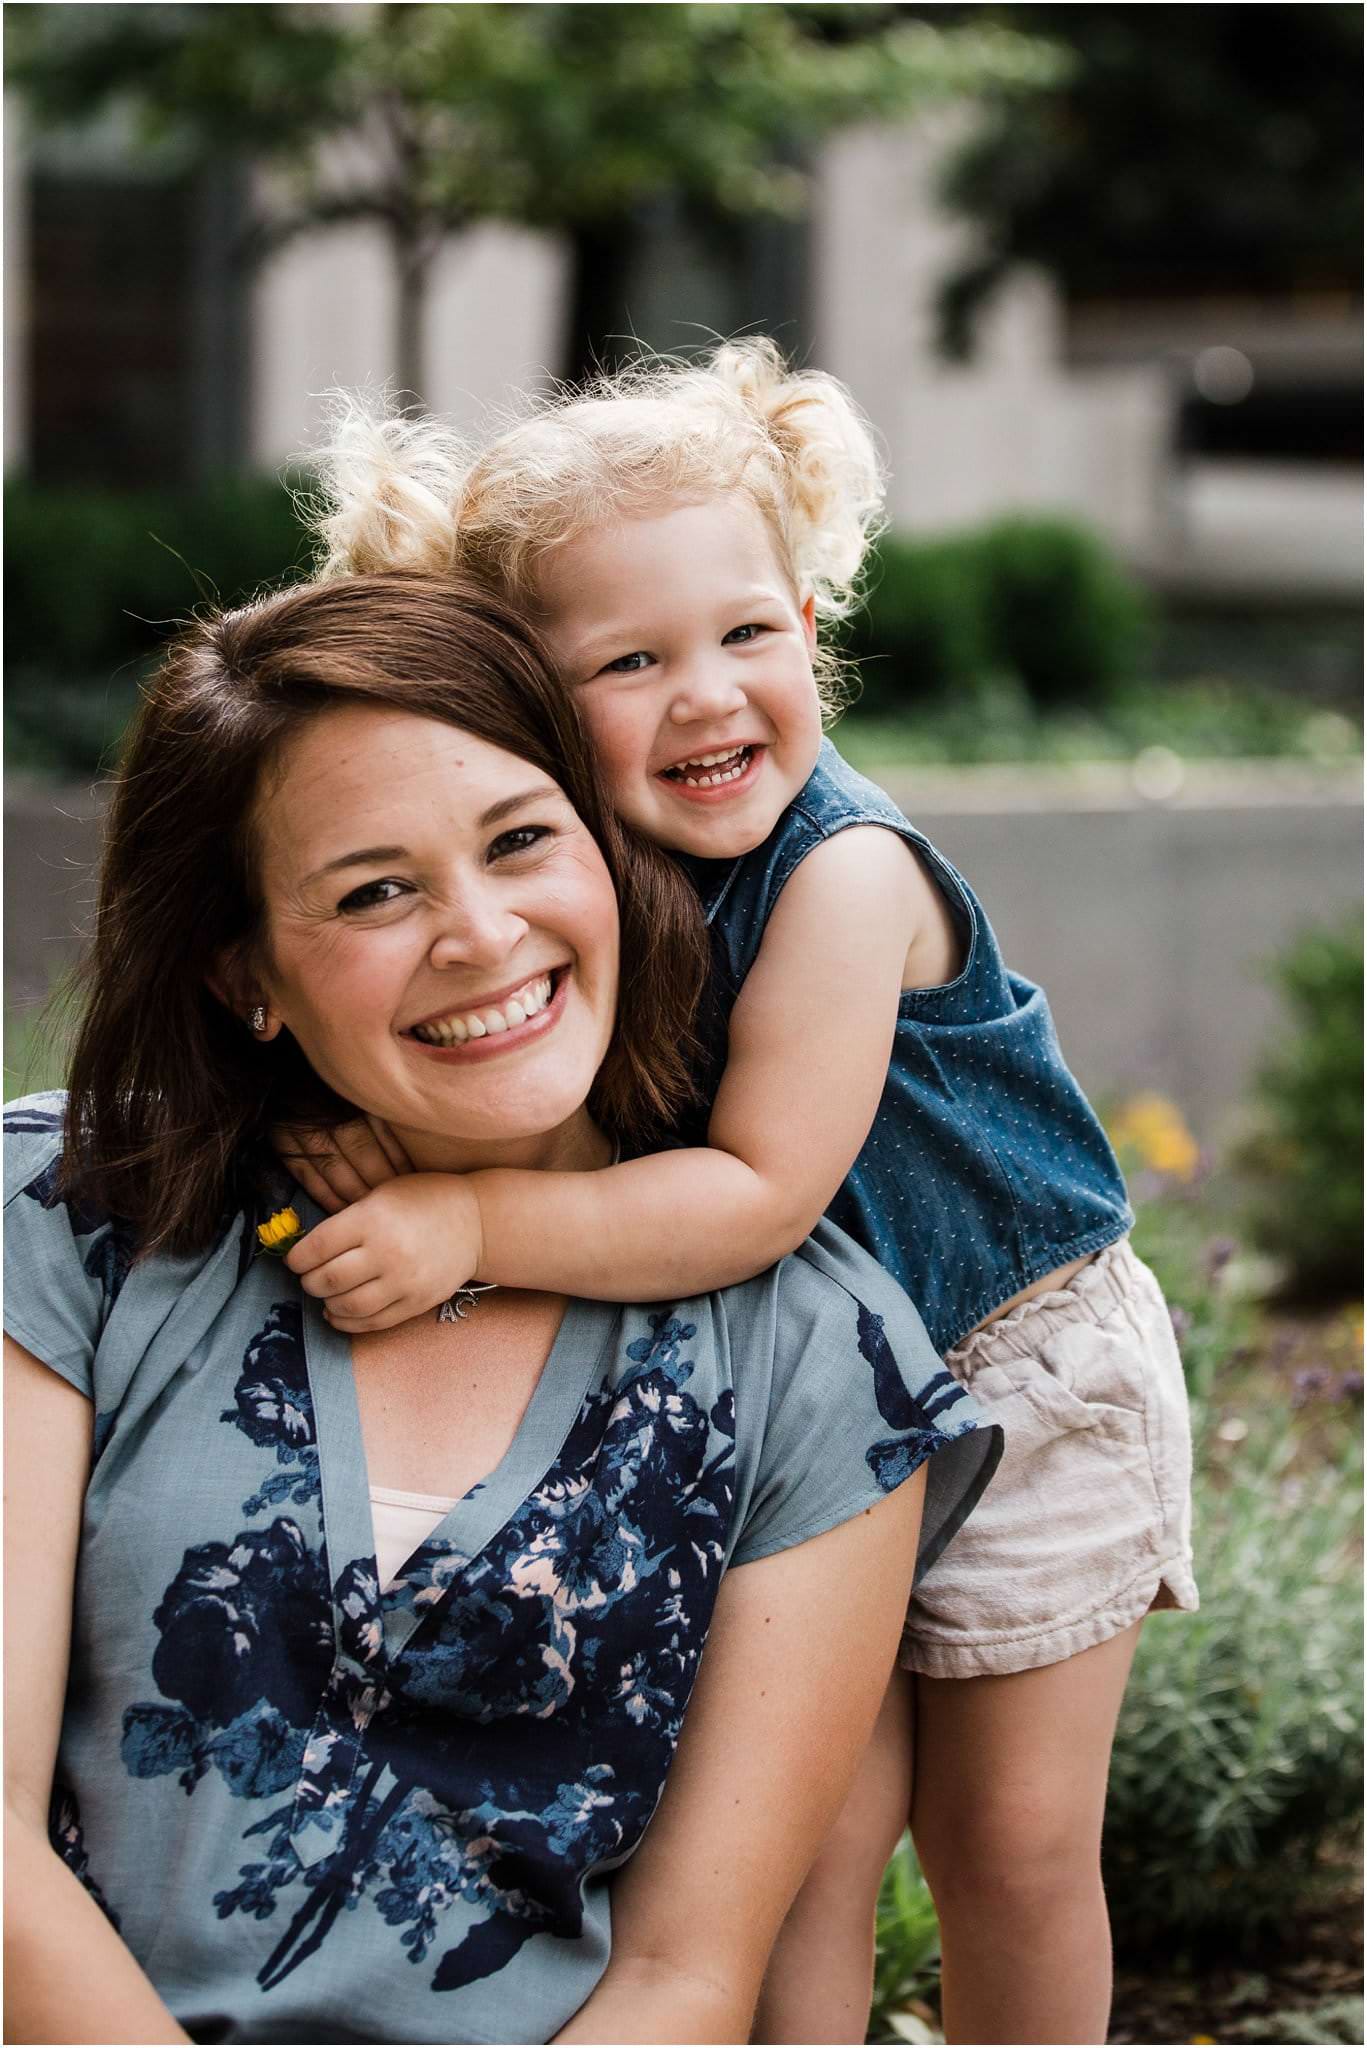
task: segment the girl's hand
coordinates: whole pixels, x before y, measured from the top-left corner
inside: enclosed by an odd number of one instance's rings
[[[479,1202],[465,1179],[458,1175],[409,1173],[363,1195],[301,1238],[285,1257],[306,1292],[322,1300],[328,1322],[348,1334],[385,1330],[433,1309],[474,1278],[482,1249]]]
[[[395,1177],[414,1173],[412,1163],[389,1127],[379,1117],[366,1117],[325,1130],[312,1126],[281,1125],[271,1128],[271,1145],[304,1192],[331,1216]]]

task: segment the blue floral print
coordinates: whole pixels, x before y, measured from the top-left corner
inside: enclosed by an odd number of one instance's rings
[[[299,1507],[320,1496],[319,1464],[313,1408],[302,1335],[302,1309],[296,1300],[274,1305],[264,1328],[249,1344],[235,1389],[235,1408],[224,1411],[221,1420],[232,1422],[257,1445],[274,1448],[278,1470],[269,1474],[259,1491],[243,1502],[242,1512],[250,1517],[288,1500]]]
[[[447,1907],[458,1898],[479,1907],[483,1918],[438,1960],[431,1986],[449,1990],[496,1970],[535,1932],[574,1938],[581,1925],[581,1882],[594,1864],[627,1854],[645,1829],[676,1745],[721,1574],[733,1493],[734,1419],[730,1390],[706,1411],[688,1392],[694,1324],[655,1313],[647,1336],[629,1343],[624,1377],[587,1395],[557,1460],[516,1514],[474,1559],[440,1539],[422,1546],[383,1606],[373,1559],[352,1561],[329,1590],[324,1559],[291,1518],[191,1549],[153,1616],[160,1638],[152,1670],[164,1700],[133,1704],[124,1715],[123,1762],[135,1777],[176,1773],[187,1794],[213,1769],[239,1797],[291,1796],[248,1830],[265,1848],[213,1902],[219,1915],[269,1919],[288,1898],[293,1915],[257,1976],[263,1990],[283,1980],[323,1943],[340,1913],[369,1895],[413,1964],[428,1957]],[[317,1493],[317,1449],[297,1305],[278,1304],[247,1349],[234,1405],[221,1416],[280,1462],[243,1511],[255,1514],[290,1486]],[[383,1613],[405,1594],[420,1619],[395,1658],[386,1651]],[[485,1731],[474,1764],[468,1723]],[[325,1853],[300,1856],[320,1831]],[[538,1723],[534,1757],[521,1730]]]
[[[896,1438],[877,1442],[866,1452],[866,1462],[883,1491],[893,1491],[918,1469],[939,1445],[976,1427],[966,1389],[942,1367],[914,1397],[905,1386],[886,1336],[883,1318],[861,1303],[858,1308],[857,1341],[860,1354],[873,1369],[876,1404],[883,1420],[903,1433]],[[944,1421],[948,1412],[957,1406],[963,1408],[963,1418],[957,1427]]]

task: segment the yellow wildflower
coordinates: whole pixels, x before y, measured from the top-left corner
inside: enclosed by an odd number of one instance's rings
[[[1136,1156],[1141,1164],[1153,1171],[1184,1181],[1194,1178],[1199,1162],[1199,1147],[1177,1107],[1156,1092],[1134,1097],[1113,1117],[1110,1134],[1118,1151]]]
[[[274,1213],[267,1222],[258,1225],[258,1237],[261,1248],[272,1255],[283,1257],[302,1232],[301,1220],[294,1208],[290,1206]]]

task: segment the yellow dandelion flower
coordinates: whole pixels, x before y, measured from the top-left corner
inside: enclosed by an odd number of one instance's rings
[[[284,1256],[301,1233],[302,1227],[300,1219],[294,1208],[290,1206],[274,1213],[266,1222],[259,1225],[257,1231],[260,1247],[265,1251],[275,1256]]]

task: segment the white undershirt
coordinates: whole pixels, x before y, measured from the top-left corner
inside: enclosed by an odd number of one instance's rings
[[[395,1579],[406,1560],[425,1540],[456,1503],[451,1498],[372,1487],[370,1493],[379,1585],[382,1591]]]

